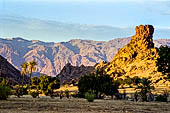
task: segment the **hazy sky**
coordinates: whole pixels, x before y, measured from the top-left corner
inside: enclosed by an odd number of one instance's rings
[[[55,20],[60,21],[77,23],[88,24],[99,24],[115,26],[127,27],[131,26],[132,27],[141,24],[152,24],[156,26],[163,27],[170,27],[170,0],[0,0],[0,5],[1,13],[19,15],[23,16],[36,18],[43,19]]]
[[[52,20],[66,22],[85,24],[109,25],[111,26],[118,27],[129,27],[133,28],[137,25],[144,24],[151,24],[155,26],[155,27],[164,28],[169,28],[170,30],[170,0],[0,0],[0,14],[6,14],[13,15],[22,16],[40,19],[47,20]]]

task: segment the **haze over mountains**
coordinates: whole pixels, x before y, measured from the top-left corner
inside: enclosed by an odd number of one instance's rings
[[[88,66],[92,66],[102,61],[110,61],[120,48],[124,47],[128,42],[129,42],[130,38],[120,38],[111,40],[106,42],[104,41],[82,40],[78,39],[74,39],[67,42],[53,43],[55,42],[44,42],[36,40],[26,40],[22,38],[20,38],[4,39],[0,38],[0,54],[4,57],[12,64],[18,69],[20,69],[20,66],[23,62],[33,60],[37,62],[37,72],[43,73],[49,75],[54,76],[59,73],[64,66],[68,63],[70,63],[74,66],[79,66],[83,65]],[[161,39],[159,40],[155,40],[155,46],[165,45],[169,45],[170,47],[170,39]]]
[[[112,40],[113,38],[128,37],[134,35],[134,27],[136,26],[127,27],[121,28],[123,27],[116,27],[101,25],[93,25],[83,24],[67,23],[54,21],[48,20],[41,20],[32,18],[28,18],[19,16],[3,15],[0,15],[0,36],[5,38],[14,37],[23,37],[27,39],[40,39],[47,42],[52,41],[59,42],[64,41],[68,41],[71,39],[85,39],[105,41]],[[170,37],[170,29],[168,28],[162,28],[156,27],[154,35],[154,38],[166,38]]]

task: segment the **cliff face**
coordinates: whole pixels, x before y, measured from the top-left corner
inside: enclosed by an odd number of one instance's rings
[[[63,68],[60,73],[55,77],[58,77],[59,78],[62,84],[70,82],[74,80],[74,81],[78,81],[80,77],[90,73],[94,71],[95,69],[95,67],[93,66],[83,66],[85,65],[77,66],[73,66],[69,63],[67,63]]]
[[[20,71],[18,70],[13,66],[4,58],[0,55],[0,77],[3,77],[8,79],[9,81],[9,83],[14,84],[22,83],[21,82],[21,78]]]
[[[146,26],[141,25],[136,27],[136,35],[132,36],[131,39],[128,44],[119,50],[117,54],[113,57],[112,61],[108,63],[101,62],[97,67],[104,67],[106,72],[110,75],[116,78],[121,77],[121,78],[125,78],[127,76],[131,77],[138,76],[142,78],[142,77],[146,77],[151,79],[152,81],[156,83],[159,82],[159,84],[166,82],[163,78],[163,75],[159,72],[157,72],[156,61],[158,54],[156,48],[154,48],[154,45],[152,37],[153,37],[154,29],[152,25],[144,25]],[[163,79],[160,81],[158,80]]]

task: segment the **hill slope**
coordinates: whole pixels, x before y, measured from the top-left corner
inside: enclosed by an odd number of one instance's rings
[[[21,79],[20,71],[18,70],[13,66],[4,58],[0,55],[0,77],[3,77],[8,79],[10,81],[8,82],[12,84],[16,84],[20,83]]]

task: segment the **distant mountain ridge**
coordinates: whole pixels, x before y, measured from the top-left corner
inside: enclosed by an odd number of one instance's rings
[[[67,42],[53,43],[55,42],[46,42],[35,40],[26,40],[22,38],[20,38],[4,39],[0,38],[0,54],[4,57],[12,64],[18,69],[20,70],[20,66],[23,62],[33,60],[37,62],[37,72],[38,72],[52,76],[54,76],[58,74],[67,63],[71,63],[71,65],[76,66],[82,66],[80,65],[88,66],[92,66],[102,61],[111,61],[113,57],[117,52],[119,49],[123,47],[129,42],[130,38],[119,38],[108,41],[100,41],[86,40],[74,39]],[[154,40],[155,46],[159,47],[161,45],[169,45],[170,47],[170,39],[157,39],[159,40]]]

